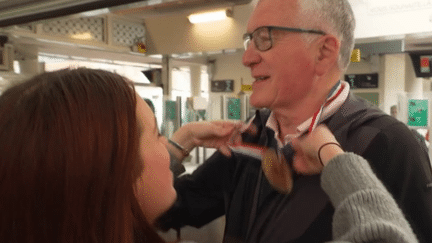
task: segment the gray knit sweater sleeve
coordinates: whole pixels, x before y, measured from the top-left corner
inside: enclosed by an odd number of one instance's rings
[[[405,218],[402,212],[391,195],[375,175],[367,161],[361,157],[352,153],[345,153],[334,157],[323,170],[321,177],[321,181],[322,187],[329,197],[335,208],[335,212],[333,220],[333,242],[390,242],[394,243],[403,242],[418,242],[409,224]]]

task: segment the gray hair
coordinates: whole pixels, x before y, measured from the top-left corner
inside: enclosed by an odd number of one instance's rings
[[[327,33],[335,35],[341,41],[340,52],[338,63],[339,69],[344,72],[347,68],[349,64],[352,51],[354,47],[354,41],[355,20],[353,12],[348,0],[299,0],[299,20],[303,27],[320,29]],[[304,34],[305,38],[311,38],[311,35]]]

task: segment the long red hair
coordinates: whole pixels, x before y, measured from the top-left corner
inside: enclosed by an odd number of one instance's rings
[[[133,185],[141,172],[142,166],[138,159],[138,136],[136,114],[136,96],[132,85],[119,75],[100,70],[76,69],[42,74],[9,89],[0,96],[0,236],[1,242],[134,242],[134,228],[142,232],[140,242],[163,242],[146,221],[133,192]]]

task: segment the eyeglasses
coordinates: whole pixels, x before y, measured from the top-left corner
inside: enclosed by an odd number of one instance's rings
[[[271,31],[274,30],[280,30],[292,32],[307,33],[323,35],[326,35],[326,33],[320,30],[306,29],[294,28],[274,26],[263,26],[258,28],[251,33],[246,33],[243,35],[244,47],[246,51],[252,40],[253,40],[256,47],[259,51],[266,51],[272,48],[273,42],[271,35]]]

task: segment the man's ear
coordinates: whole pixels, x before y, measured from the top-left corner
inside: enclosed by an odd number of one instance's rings
[[[323,37],[318,41],[318,47],[316,59],[316,63],[315,67],[317,75],[321,76],[328,72],[333,67],[338,65],[339,54],[340,50],[340,42],[337,38],[332,35],[327,35]]]

